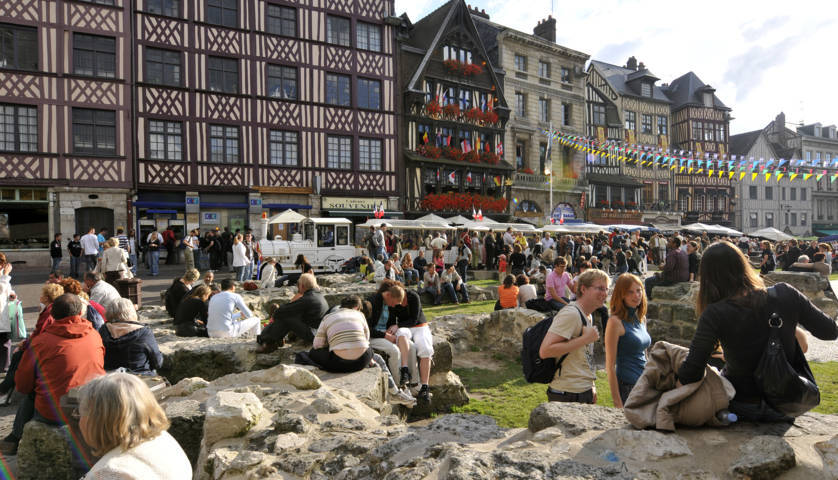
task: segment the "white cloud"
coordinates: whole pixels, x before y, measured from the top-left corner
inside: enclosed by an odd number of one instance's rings
[[[468,3],[485,10],[495,22],[529,33],[539,20],[552,13],[557,20],[557,43],[587,53],[595,59],[621,65],[633,54],[665,83],[691,70],[715,88],[720,99],[733,109],[732,134],[762,128],[782,110],[790,122],[838,124],[838,97],[830,88],[838,77],[838,62],[834,62],[838,33],[838,8],[828,0],[790,2],[779,0],[705,0],[701,2],[650,0],[600,0],[593,2],[558,0],[475,0]],[[396,0],[396,13],[406,12],[414,22],[441,5],[441,0]]]

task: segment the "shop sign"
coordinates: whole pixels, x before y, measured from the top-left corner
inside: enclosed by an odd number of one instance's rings
[[[202,212],[201,217],[201,224],[219,225],[219,214],[216,212]]]
[[[369,198],[343,197],[323,197],[321,200],[321,209],[326,210],[369,210],[371,213],[376,207],[382,203],[386,205],[386,201],[381,199]]]
[[[254,214],[258,214],[262,212],[262,197],[258,194],[252,194],[249,198],[249,213]]]
[[[186,213],[198,213],[200,210],[200,197],[197,195],[185,195],[185,207]]]
[[[569,203],[563,202],[558,204],[553,211],[552,215],[556,222],[563,218],[565,220],[576,219],[575,210],[573,206]]]

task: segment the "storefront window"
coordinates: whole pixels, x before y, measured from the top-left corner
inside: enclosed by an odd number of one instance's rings
[[[49,243],[47,191],[40,189],[25,189],[3,188],[0,191],[0,250],[48,248]]]

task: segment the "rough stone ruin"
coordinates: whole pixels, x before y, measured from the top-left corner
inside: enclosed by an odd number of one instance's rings
[[[838,479],[838,416],[810,413],[798,418],[793,426],[738,423],[726,428],[680,428],[674,433],[632,429],[620,410],[592,405],[543,403],[531,412],[528,428],[503,429],[492,419],[482,415],[444,414],[453,406],[468,402],[468,393],[451,369],[453,358],[478,345],[509,356],[518,356],[522,331],[542,319],[544,314],[520,308],[484,314],[438,316],[432,323],[436,343],[432,379],[434,412],[413,412],[387,403],[387,380],[376,367],[345,375],[330,374],[307,366],[292,365],[293,351],[302,350],[304,345],[289,346],[269,355],[254,355],[253,340],[181,338],[174,336],[164,310],[148,306],[141,310],[144,321],[152,325],[165,357],[163,373],[174,384],[160,393],[161,402],[171,422],[170,433],[179,441],[193,464],[196,479],[219,480],[276,478],[287,479],[528,479],[775,479]],[[19,478],[71,479],[70,451],[58,430],[30,421],[19,450]],[[656,335],[676,333],[688,339],[689,311],[683,297],[693,291],[689,285],[656,290],[656,322],[673,324]],[[291,298],[290,288],[244,295],[255,309],[264,311],[266,303]],[[342,295],[371,291],[371,285],[342,285],[325,278],[324,286],[331,305]],[[799,278],[796,286],[807,284],[812,278]]]

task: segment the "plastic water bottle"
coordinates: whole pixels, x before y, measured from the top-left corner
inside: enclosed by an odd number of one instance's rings
[[[727,410],[722,410],[716,413],[716,417],[719,422],[723,425],[729,425],[737,421],[738,417],[736,414],[732,413]]]

